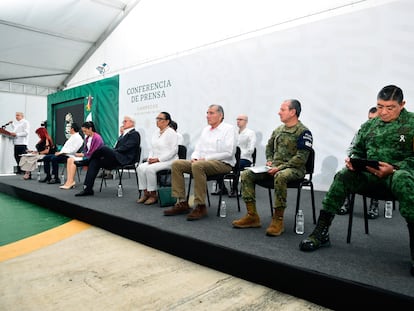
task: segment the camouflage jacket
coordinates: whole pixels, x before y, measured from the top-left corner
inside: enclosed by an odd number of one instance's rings
[[[287,127],[283,124],[274,130],[266,146],[266,161],[272,161],[272,166],[282,170],[286,168],[295,168],[305,172],[305,165],[309,154],[309,150],[312,148],[313,138],[311,133],[308,128],[299,121],[294,127]]]
[[[355,142],[352,148],[352,157],[360,158],[364,158],[381,161],[391,164],[401,169],[410,170],[414,170],[414,153],[413,149],[414,129],[414,113],[409,112],[403,107],[398,118],[391,122],[384,122],[378,117],[369,120],[363,124],[358,132]]]

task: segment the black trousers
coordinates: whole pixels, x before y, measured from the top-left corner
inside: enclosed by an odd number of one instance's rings
[[[85,190],[92,191],[96,177],[98,175],[100,168],[110,169],[117,168],[120,164],[116,158],[114,150],[108,147],[104,146],[94,152],[89,160],[88,168],[84,182]]]
[[[21,159],[21,155],[26,153],[27,151],[27,145],[14,145],[14,157],[17,164],[18,173],[21,173],[22,171],[19,165],[20,159]]]

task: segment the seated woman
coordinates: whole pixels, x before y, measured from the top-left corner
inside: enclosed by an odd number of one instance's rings
[[[93,121],[88,121],[82,124],[81,128],[85,136],[83,153],[76,153],[74,157],[69,157],[67,160],[67,179],[64,185],[63,185],[58,188],[62,189],[67,190],[75,187],[76,182],[74,180],[76,172],[77,167],[75,161],[81,160],[86,165],[88,160],[95,150],[99,148],[104,145],[102,137],[97,133]]]
[[[155,131],[151,140],[151,149],[147,161],[142,163],[138,167],[139,190],[144,190],[144,194],[141,198],[137,200],[137,203],[143,203],[147,205],[153,204],[158,201],[157,192],[157,177],[156,175],[158,171],[171,168],[171,165],[174,160],[178,159],[178,137],[176,132],[168,125],[171,121],[171,115],[167,112],[161,112],[156,118],[156,124],[160,131]]]
[[[35,147],[36,147],[36,151],[27,151],[27,154],[22,156],[20,160],[19,165],[25,172],[23,179],[27,180],[31,179],[31,172],[35,170],[37,166],[37,161],[41,159],[48,154],[53,154],[56,150],[52,139],[48,133],[47,128],[41,127],[34,132],[39,136],[39,140]]]

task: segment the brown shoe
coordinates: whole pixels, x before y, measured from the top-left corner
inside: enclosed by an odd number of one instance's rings
[[[204,217],[208,216],[207,211],[206,205],[200,205],[202,204],[198,205],[191,211],[191,213],[187,215],[187,220],[190,221],[194,220],[198,220]]]
[[[171,216],[183,214],[188,214],[191,210],[191,208],[189,206],[187,201],[183,201],[185,202],[180,202],[175,204],[172,208],[165,210],[164,211],[164,215],[167,216]]]
[[[158,202],[158,199],[156,191],[150,191],[149,193],[150,195],[148,199],[143,203],[146,205],[150,205],[154,204]]]
[[[144,195],[136,201],[139,204],[144,203],[146,201],[150,198],[150,193],[146,190],[144,190]]]

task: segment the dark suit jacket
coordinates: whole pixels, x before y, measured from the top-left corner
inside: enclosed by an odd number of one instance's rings
[[[130,164],[135,162],[137,158],[138,149],[140,145],[140,135],[134,128],[118,140],[116,145],[114,149],[116,159],[121,165],[125,165]]]

